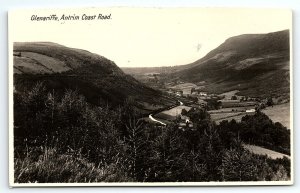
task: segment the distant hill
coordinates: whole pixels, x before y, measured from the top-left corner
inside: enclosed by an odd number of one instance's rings
[[[130,98],[138,103],[137,107],[146,113],[172,104],[173,100],[165,96],[160,92],[150,88],[139,82],[131,76],[127,75],[113,62],[103,57],[84,50],[70,48],[57,44],[49,42],[28,42],[24,43],[14,43],[14,85],[17,90],[32,86],[37,82],[44,82],[49,89],[54,89],[61,93],[66,89],[77,90],[86,97],[89,102],[96,105],[107,104],[114,106],[122,104],[126,99]]]
[[[231,37],[218,47],[210,52],[204,57],[190,64],[182,66],[183,69],[172,73],[169,76],[170,79],[179,79],[188,82],[197,83],[205,81],[207,91],[216,93],[220,93],[232,90],[239,90],[241,95],[264,97],[278,97],[289,98],[289,88],[290,84],[289,79],[290,74],[289,73],[290,56],[289,31],[287,30],[277,32],[264,34],[247,34]]]
[[[157,73],[162,74],[167,74],[177,72],[177,71],[185,69],[185,65],[180,65],[178,66],[172,66],[154,67],[124,67],[120,68],[125,72],[123,73],[134,75],[142,75],[149,74],[153,73],[153,74]]]

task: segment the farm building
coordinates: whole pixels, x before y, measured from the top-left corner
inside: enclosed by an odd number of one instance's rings
[[[202,92],[204,91],[198,93],[200,94],[198,95],[203,96],[207,96],[207,92]]]
[[[253,113],[257,110],[253,109],[250,109],[246,110],[246,113]]]
[[[179,124],[179,129],[188,128],[192,128],[193,126],[193,124],[190,120],[190,118],[184,115],[180,115],[181,120]]]
[[[183,92],[181,91],[177,91],[176,94],[176,96],[180,96],[180,98],[183,94]]]

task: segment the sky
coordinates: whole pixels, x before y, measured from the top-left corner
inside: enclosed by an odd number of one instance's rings
[[[242,9],[200,8],[115,8],[57,9],[29,10],[14,11],[9,13],[9,42],[26,42],[40,41],[45,42],[54,42],[65,46],[87,50],[105,57],[113,61],[120,67],[150,67],[184,65],[195,61],[203,57],[210,51],[218,46],[230,37],[242,34],[265,33],[274,32],[291,28],[291,11],[284,9]],[[50,16],[54,14],[60,19],[62,15],[79,16],[80,20],[41,21],[31,20],[33,15],[40,17]],[[81,20],[83,14],[90,16],[96,15],[96,19],[99,14],[106,15],[110,15],[110,19]]]

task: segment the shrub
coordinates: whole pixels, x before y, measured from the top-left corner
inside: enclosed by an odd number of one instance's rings
[[[96,166],[94,163],[91,163],[81,156],[76,156],[73,154],[58,154],[57,149],[55,148],[44,147],[40,147],[41,154],[35,156],[36,150],[30,150],[25,158],[15,158],[15,169],[14,178],[16,183],[75,183],[98,182],[120,182],[133,181],[124,173],[123,173],[121,168],[119,168],[114,164],[109,165],[105,167]]]

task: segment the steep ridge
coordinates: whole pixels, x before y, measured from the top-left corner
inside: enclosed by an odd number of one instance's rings
[[[206,90],[210,92],[219,93],[234,90],[240,90],[241,94],[252,96],[259,96],[263,97],[272,95],[273,96],[284,95],[289,98],[289,77],[290,55],[289,34],[288,30],[264,34],[247,34],[231,37],[218,47],[210,52],[204,57],[190,64],[185,65],[185,69],[170,74],[171,77],[183,80],[186,82],[190,82],[197,83],[205,81]]]
[[[44,82],[49,89],[54,89],[63,92],[67,89],[77,90],[86,97],[89,102],[96,105],[107,104],[114,106],[121,105],[125,100],[130,99],[136,101],[138,110],[139,109],[146,113],[169,105],[173,103],[171,99],[165,96],[160,92],[150,88],[139,82],[132,77],[123,73],[123,71],[113,62],[103,57],[84,50],[70,48],[57,44],[49,42],[28,42],[24,43],[14,43],[14,85],[16,90],[26,87],[30,87],[38,82]]]

